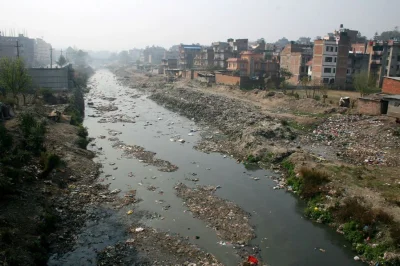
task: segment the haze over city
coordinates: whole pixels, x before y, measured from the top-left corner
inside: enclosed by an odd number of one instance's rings
[[[400,0],[383,0],[379,2],[368,0],[360,0],[348,1],[344,0],[330,1],[311,0],[301,1],[292,0],[282,1],[257,0],[249,2],[240,0],[222,1],[213,1],[209,0],[197,1],[172,0],[168,1],[156,0],[147,1],[137,0],[132,1],[126,0],[111,1],[107,0],[70,1],[60,4],[46,0],[40,1],[27,0],[23,1],[8,1],[1,4],[3,12],[0,18],[0,31],[14,29],[16,33],[27,32],[30,38],[42,38],[57,48],[73,45],[83,49],[118,51],[134,47],[143,48],[148,45],[159,45],[167,48],[175,44],[184,43],[193,43],[208,44],[217,40],[225,41],[229,38],[248,38],[252,41],[263,37],[268,42],[274,42],[283,37],[296,41],[301,36],[313,37],[323,35],[337,28],[342,24],[347,28],[356,29],[369,38],[377,31],[391,30],[399,23],[397,14],[400,9]]]

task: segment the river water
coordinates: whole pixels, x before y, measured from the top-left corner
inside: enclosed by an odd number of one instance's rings
[[[105,113],[103,117],[118,115],[135,117],[135,123],[97,123],[102,117],[92,117],[97,111],[87,106],[84,124],[88,129],[90,137],[96,137],[93,148],[98,154],[95,160],[102,163],[104,172],[99,178],[110,184],[110,189],[121,189],[122,193],[132,189],[137,190],[137,197],[143,200],[136,207],[135,212],[140,210],[161,215],[164,218],[146,219],[140,221],[149,226],[186,237],[206,251],[215,255],[219,260],[227,265],[237,265],[238,259],[232,247],[228,245],[222,245],[216,235],[214,230],[206,226],[204,222],[194,218],[187,212],[182,200],[175,195],[174,185],[181,181],[189,186],[202,185],[220,185],[215,195],[234,202],[252,215],[250,222],[254,226],[257,237],[250,243],[260,246],[262,259],[269,265],[333,265],[362,265],[352,259],[354,255],[350,250],[349,245],[342,237],[328,227],[313,223],[302,216],[304,203],[283,190],[272,190],[276,183],[267,177],[276,174],[265,170],[246,170],[242,164],[237,164],[235,160],[217,153],[205,154],[192,148],[200,138],[198,131],[189,136],[190,129],[199,129],[193,121],[169,111],[150,100],[142,92],[120,85],[114,75],[109,70],[98,70],[91,79],[94,87],[87,97],[96,105],[107,105],[111,103],[117,106],[118,110]],[[122,133],[115,136],[128,145],[138,145],[156,153],[157,158],[171,162],[179,167],[177,171],[169,173],[157,171],[157,167],[145,164],[136,159],[128,159],[122,156],[122,151],[112,147],[112,142],[108,140],[110,129]],[[124,240],[125,235],[113,232],[113,243]],[[183,144],[170,141],[171,137],[175,137],[179,135],[187,141]],[[74,256],[83,247],[77,247],[75,251],[70,252],[66,260],[73,260]],[[184,179],[188,177],[193,178],[192,173],[196,173],[197,183]],[[103,96],[117,98],[112,102],[101,99]],[[125,217],[121,223],[129,225],[129,218]],[[118,226],[110,226],[108,230],[118,231]],[[151,191],[146,188],[151,185],[158,189]],[[97,138],[101,135],[108,136],[104,139]],[[251,177],[257,177],[261,179],[257,181]],[[113,176],[105,178],[106,174]],[[194,236],[201,236],[197,240]],[[326,251],[321,253],[320,248]],[[126,212],[125,208],[120,212]]]

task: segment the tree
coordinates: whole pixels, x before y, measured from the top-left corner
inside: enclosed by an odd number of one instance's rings
[[[293,75],[289,70],[285,68],[281,68],[280,71],[280,87],[285,91],[289,85],[290,84],[286,81],[289,80]]]
[[[308,97],[309,99],[311,95],[309,95],[309,89],[308,91],[309,87],[310,81],[308,77],[309,76],[304,76],[300,81],[301,86],[302,86],[305,91],[307,99]]]
[[[353,80],[353,85],[355,89],[359,92],[361,97],[372,93],[376,91],[377,91],[376,82],[376,77],[372,75],[368,75],[367,71],[363,71],[354,75]]]
[[[8,58],[4,58],[0,60],[0,84],[7,92],[11,93],[16,100],[18,106],[18,100],[17,96],[21,93],[23,96],[23,104],[26,105],[26,100],[25,93],[29,88],[31,84],[31,78],[26,69],[23,60],[20,58],[12,59]]]
[[[57,62],[57,63],[60,67],[64,66],[67,62],[64,56],[62,55],[61,54]]]

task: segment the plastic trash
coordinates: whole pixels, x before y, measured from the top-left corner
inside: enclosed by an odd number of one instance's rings
[[[129,210],[129,211],[125,214],[130,215],[133,213],[133,210]]]
[[[122,189],[115,189],[111,191],[110,194],[116,194],[122,191],[120,190]]]
[[[360,259],[360,257],[359,256],[355,256],[354,259],[355,261],[359,261]]]
[[[144,231],[144,228],[140,227],[139,227],[135,229],[135,232],[140,232]]]

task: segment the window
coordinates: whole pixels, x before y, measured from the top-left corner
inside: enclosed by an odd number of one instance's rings
[[[387,76],[388,70],[386,68],[385,72],[385,76]]]
[[[397,57],[397,61],[400,61],[400,55],[398,56]]]
[[[334,62],[336,63],[337,62],[337,58],[335,56],[334,58]]]
[[[324,73],[331,73],[331,68],[324,68]]]
[[[400,69],[400,65],[397,65],[397,70],[399,70]]]
[[[302,66],[301,65],[300,70],[301,73],[304,72],[304,67]]]
[[[338,47],[336,45],[335,50],[335,52],[338,52]]]
[[[325,57],[325,62],[332,62],[333,58],[331,57]]]
[[[329,52],[330,47],[328,46],[326,46],[326,51]]]
[[[333,68],[333,73],[336,73],[336,68]]]
[[[348,68],[346,73],[349,74],[350,71],[349,70]]]
[[[329,82],[329,78],[323,78],[323,82],[324,84],[328,84]]]

